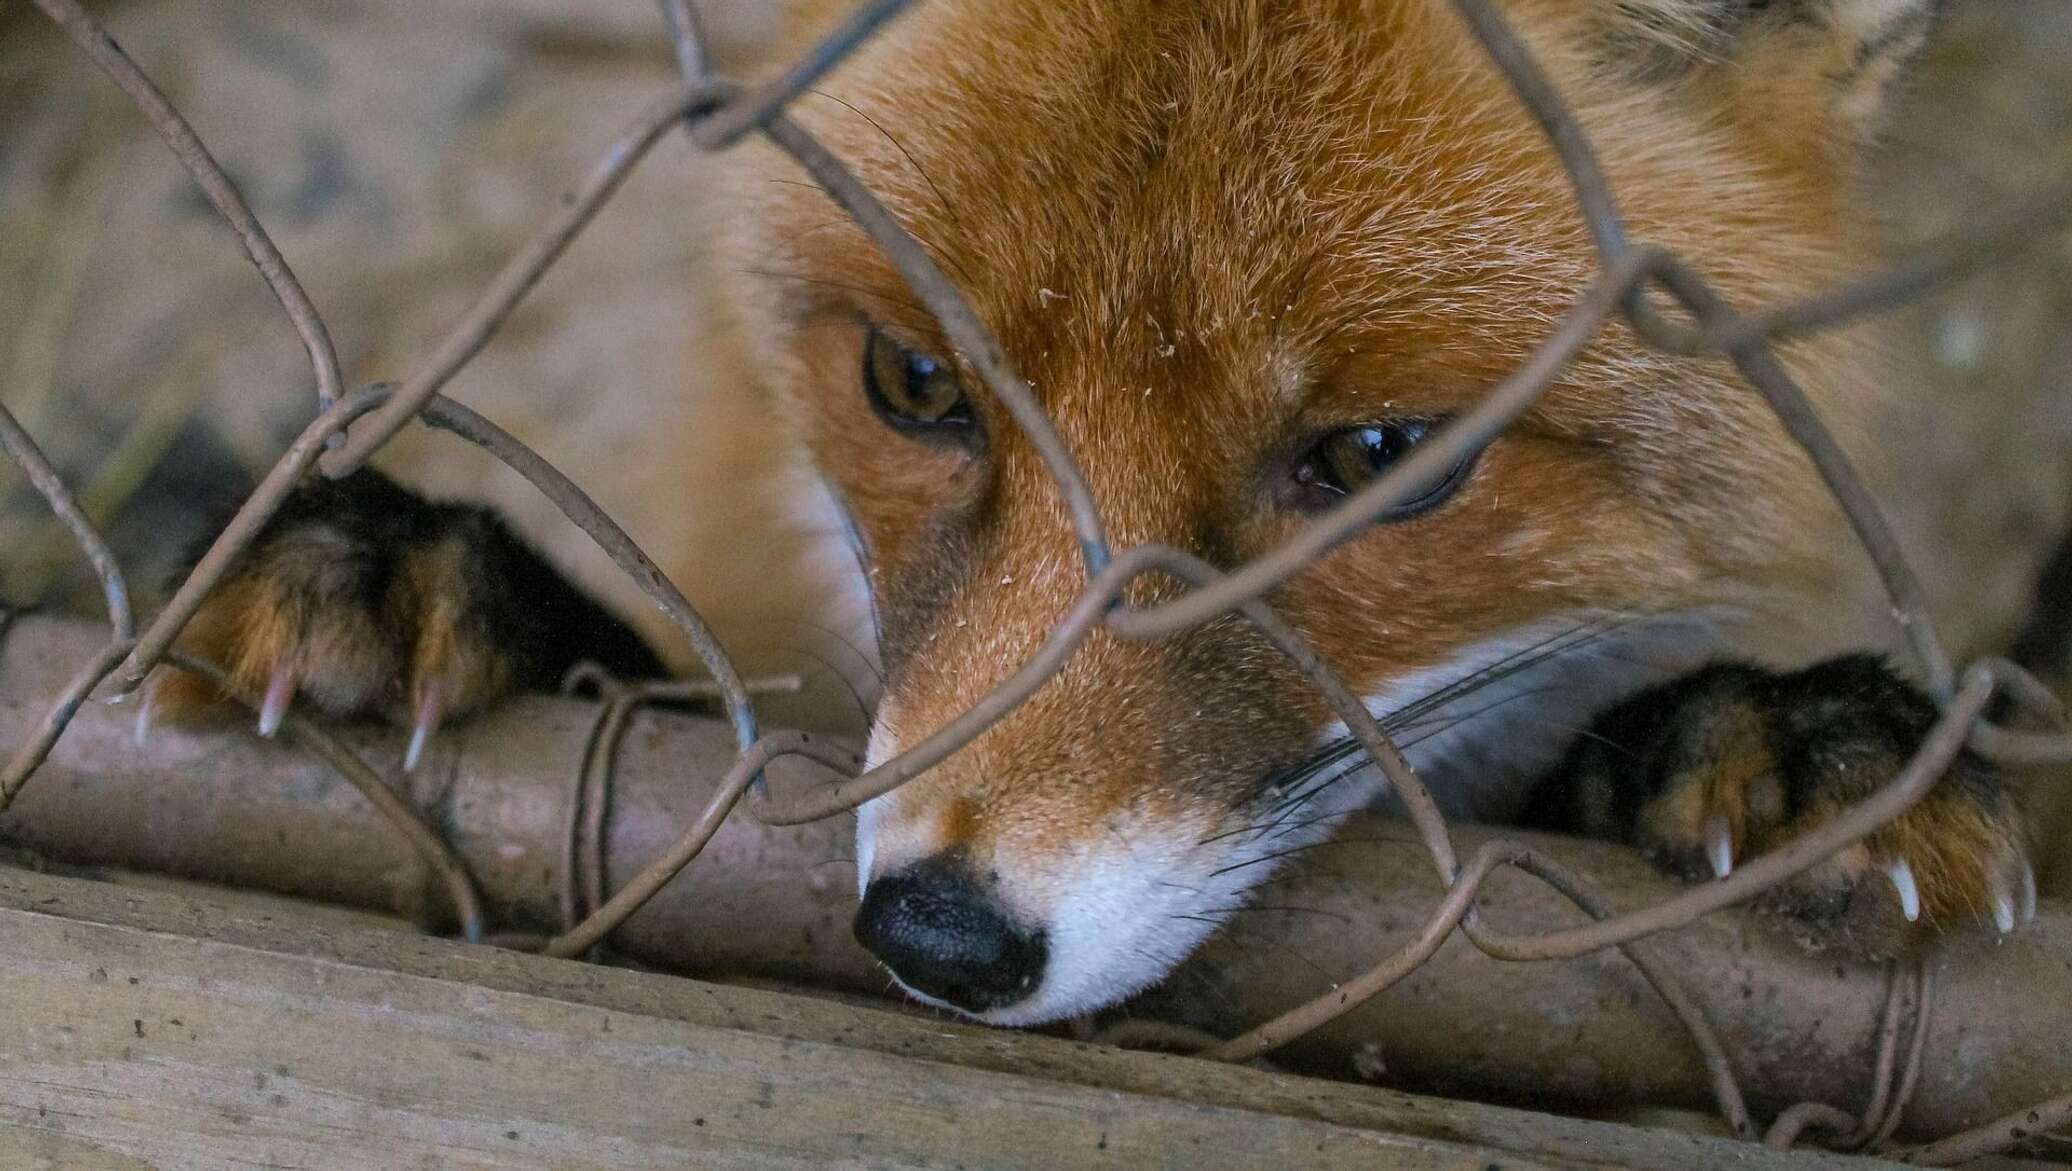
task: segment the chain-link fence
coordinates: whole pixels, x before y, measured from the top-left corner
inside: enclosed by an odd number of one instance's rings
[[[400,383],[346,388],[325,324],[238,191],[172,104],[75,0],[36,1],[135,102],[234,231],[306,346],[319,394],[318,411],[158,612],[139,628],[120,566],[29,435],[0,408],[0,442],[75,537],[105,592],[111,636],[0,770],[0,811],[14,800],[96,688],[133,692],[158,663],[171,663],[236,689],[224,671],[173,649],[184,626],[305,477],[348,475],[414,418],[482,447],[533,483],[630,575],[691,643],[732,725],[740,756],[674,849],[615,893],[594,868],[565,902],[571,923],[548,941],[495,935],[462,863],[380,775],[324,730],[290,714],[284,728],[367,795],[446,883],[465,935],[571,957],[586,954],[689,863],[739,805],[767,824],[793,824],[832,816],[892,790],[972,742],[1052,678],[1096,629],[1126,640],[1160,639],[1235,612],[1273,643],[1316,687],[1399,796],[1446,890],[1412,943],[1330,994],[1210,1049],[1220,1060],[1250,1060],[1356,1007],[1411,974],[1458,931],[1494,958],[1544,961],[1621,948],[1684,1023],[1705,1058],[1721,1112],[1738,1135],[1758,1135],[1719,1039],[1670,972],[1636,942],[1773,889],[1873,834],[1922,799],[1964,747],[2003,764],[2072,763],[2072,735],[2005,728],[1983,717],[1997,696],[2046,726],[2063,718],[2046,688],[2005,660],[1954,664],[1927,612],[1923,589],[1871,496],[1774,350],[1776,344],[1915,299],[2030,243],[2072,214],[2072,193],[2055,192],[1823,295],[1756,310],[1737,309],[1676,254],[1632,239],[1585,133],[1491,0],[1453,0],[1453,6],[1548,136],[1566,169],[1599,259],[1598,277],[1527,361],[1400,463],[1265,555],[1226,573],[1171,545],[1114,547],[1074,455],[958,288],[844,164],[787,114],[787,106],[904,8],[904,0],[872,0],[773,81],[745,90],[713,74],[694,12],[681,0],[662,4],[683,79],[642,108],[538,235],[506,263],[464,316]],[[1462,857],[1434,799],[1363,703],[1267,602],[1266,594],[1498,435],[1536,401],[1614,318],[1663,354],[1728,360],[1807,454],[1868,552],[1942,716],[1906,767],[1875,794],[1772,852],[1645,909],[1615,915],[1578,875],[1526,843],[1497,837]],[[858,764],[848,752],[798,732],[762,733],[747,683],[684,594],[579,487],[488,419],[440,395],[660,138],[678,126],[711,155],[758,134],[790,156],[877,244],[1047,466],[1078,542],[1086,585],[1039,650],[979,702],[895,758],[836,783],[778,798],[756,783],[772,760],[798,755],[849,774]],[[1931,990],[1927,968],[1915,969],[1911,1030],[1900,1007],[1909,981],[1893,980],[1870,1107],[1860,1118],[1817,1103],[1789,1109],[1768,1128],[1769,1140],[1786,1146],[1811,1127],[1836,1146],[1879,1147],[1896,1130],[1921,1061]],[[1478,888],[1506,867],[1535,876],[1589,914],[1590,924],[1525,936],[1499,930],[1474,913]],[[1911,1152],[1920,1161],[1955,1162],[2072,1121],[2072,1098]],[[588,757],[606,770],[627,714],[639,702],[688,692],[606,684],[605,717]],[[1179,597],[1143,608],[1123,602],[1130,583],[1153,573],[1186,583]]]

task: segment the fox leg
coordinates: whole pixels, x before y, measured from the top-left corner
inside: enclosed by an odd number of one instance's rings
[[[1889,782],[1911,756],[1939,715],[1931,700],[1874,657],[1849,655],[1786,674],[1738,663],[1717,663],[1622,703],[1601,715],[1533,796],[1529,824],[1631,842],[1666,868],[1693,880],[1725,875],[1739,860],[1764,852],[1808,830]],[[2005,934],[2035,911],[2035,886],[2021,814],[1999,771],[1967,752],[1922,800],[1894,822],[1772,892],[1764,904],[1783,915],[1806,944],[1868,959],[1898,956],[1969,921],[1986,921]]]
[[[595,660],[622,677],[660,676],[663,665],[636,634],[573,586],[484,507],[429,502],[370,469],[335,482],[314,477],[296,492],[237,560],[186,628],[179,646],[224,666],[243,691],[263,696],[258,730],[270,735],[291,703],[304,702],[331,716],[373,716],[413,727],[407,763],[413,764],[427,737],[445,719],[466,716],[514,690],[550,688],[577,660]],[[225,697],[198,676],[167,667],[154,676],[141,718],[191,719],[218,709]]]

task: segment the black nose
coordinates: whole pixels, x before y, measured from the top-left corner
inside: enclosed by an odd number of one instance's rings
[[[912,989],[975,1013],[1016,1003],[1032,993],[1042,978],[1047,951],[1043,935],[1016,927],[963,863],[938,857],[870,881],[854,924],[855,937]]]

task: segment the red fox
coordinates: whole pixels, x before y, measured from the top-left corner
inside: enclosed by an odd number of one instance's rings
[[[1225,569],[1257,556],[1401,459],[1521,362],[1599,272],[1563,168],[1445,0],[939,0],[916,7],[836,72],[798,115],[859,173],[974,303],[1077,457],[1117,546],[1163,541]],[[1621,837],[1698,880],[1728,871],[1888,780],[1935,716],[1902,669],[1894,627],[1861,548],[1803,454],[1726,364],[1661,356],[1614,322],[1520,423],[1269,597],[1404,744],[1450,813]],[[859,937],[914,996],[996,1024],[1034,1024],[1101,1008],[1156,982],[1304,845],[1385,793],[1313,687],[1241,619],[1229,616],[1159,642],[1096,635],[1031,699],[961,752],[858,812]],[[968,707],[1025,660],[1086,585],[1057,491],[1035,454],[866,236],[773,152],[732,168],[726,248],[742,272],[729,332],[772,422],[754,438],[777,462],[803,452],[825,487],[800,507],[832,506],[827,539],[854,553],[885,675],[867,754],[884,761]],[[1873,231],[1854,189],[1893,94],[1934,23],[1933,0],[1506,0],[1502,4],[1595,141],[1636,238],[1674,248],[1743,305],[1800,296],[1874,264]],[[186,636],[267,697],[262,727],[292,702],[434,728],[591,657],[627,674],[660,669],[648,649],[474,505],[434,504],[369,471],[334,484],[314,478],[240,563]],[[2005,641],[2048,541],[2008,554],[2008,531],[2056,533],[2067,494],[1970,476],[1991,462],[1962,402],[1931,397],[1875,323],[1791,343],[1783,356],[1890,511],[1960,654]],[[1775,896],[1816,942],[1876,956],[1975,921],[2011,931],[2035,903],[2021,817],[2001,776],[1968,756],[1921,806]],[[194,679],[165,676],[153,702],[173,714],[213,699]],[[1178,583],[1147,578],[1128,594],[1138,606],[1178,596]],[[656,550],[689,580],[711,550]]]

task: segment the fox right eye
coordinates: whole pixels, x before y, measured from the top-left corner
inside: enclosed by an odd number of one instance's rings
[[[1320,512],[1386,474],[1416,446],[1438,431],[1443,419],[1402,418],[1336,430],[1315,441],[1298,462],[1292,474],[1298,507]],[[1422,514],[1446,501],[1465,482],[1476,461],[1471,454],[1439,478],[1380,516],[1383,521],[1403,520]]]
[[[974,419],[961,382],[948,365],[929,355],[904,347],[876,327],[871,328],[864,350],[862,378],[867,397],[876,413],[895,430],[963,442],[973,431]]]

